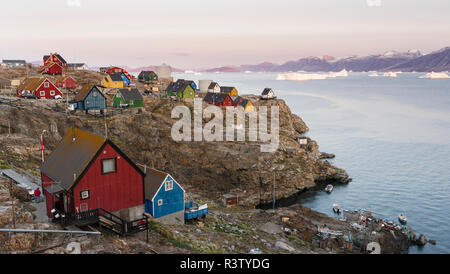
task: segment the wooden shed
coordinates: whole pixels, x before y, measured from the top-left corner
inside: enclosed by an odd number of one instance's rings
[[[225,206],[227,207],[231,207],[237,205],[238,201],[238,199],[236,195],[234,194],[224,194],[223,197],[223,201]]]
[[[72,103],[75,103],[76,105],[75,109],[80,110],[84,110],[87,112],[90,110],[98,110],[103,111],[106,107],[106,99],[105,95],[101,92],[99,87],[91,85],[85,85],[76,95]]]

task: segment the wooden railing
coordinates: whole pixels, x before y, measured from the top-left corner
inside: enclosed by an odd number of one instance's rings
[[[148,218],[145,214],[143,218],[138,219],[128,222],[124,220],[118,216],[112,213],[101,208],[94,209],[77,213],[59,213],[63,216],[60,219],[61,226],[65,227],[71,225],[85,225],[98,223],[108,229],[117,233],[121,235],[133,234],[141,231],[148,230]]]
[[[64,227],[74,224],[74,225],[85,224],[89,224],[98,222],[99,218],[99,209],[94,209],[86,211],[77,213],[59,213],[64,216],[61,217],[61,225]]]

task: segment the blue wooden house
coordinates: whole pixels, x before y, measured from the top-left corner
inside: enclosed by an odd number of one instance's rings
[[[167,173],[154,169],[148,169],[144,180],[145,200],[145,212],[151,215],[156,219],[164,223],[175,224],[184,224],[184,216],[185,204],[184,200],[185,192],[183,188],[176,182],[172,176]]]
[[[77,106],[73,107],[77,110],[84,110],[87,112],[90,110],[98,110],[103,111],[106,107],[106,98],[97,86],[91,85],[86,85],[78,92],[72,102]]]

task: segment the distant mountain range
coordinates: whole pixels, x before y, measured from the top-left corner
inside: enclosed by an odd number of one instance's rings
[[[447,47],[423,56],[419,50],[410,50],[406,52],[389,51],[383,54],[366,56],[361,57],[353,56],[338,59],[328,55],[321,57],[308,57],[293,61],[286,62],[280,65],[268,62],[264,62],[260,64],[254,65],[230,66],[200,70],[203,72],[242,72],[246,71],[259,72],[281,72],[296,71],[321,72],[340,71],[344,69],[357,72],[370,71],[402,71],[409,72],[413,71],[422,72],[433,72],[450,71],[450,47]]]

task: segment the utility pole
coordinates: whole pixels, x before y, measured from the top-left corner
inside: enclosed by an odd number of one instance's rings
[[[44,147],[43,134],[47,131],[44,129],[41,134],[41,150],[42,162],[44,162]]]
[[[104,114],[104,118],[105,134],[105,139],[109,138],[108,137],[107,126],[107,120],[106,116],[107,116],[106,112],[106,108],[105,107]]]
[[[9,181],[10,181],[10,194],[11,202],[12,216],[12,220],[14,230],[16,228],[15,223],[15,214],[14,203],[14,199],[12,187],[13,182],[11,178]]]
[[[276,198],[275,191],[275,187],[276,183],[275,178],[275,169],[273,169],[273,209],[275,209]]]

